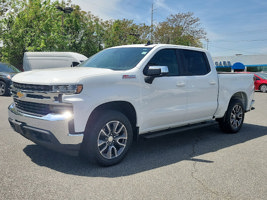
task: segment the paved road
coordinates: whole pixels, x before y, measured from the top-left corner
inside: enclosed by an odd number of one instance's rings
[[[267,199],[267,150],[266,146],[267,140],[267,94],[255,93],[256,110],[247,114],[242,131],[235,135],[222,134],[217,126],[146,140],[134,145],[125,160],[118,165],[106,168],[93,165],[78,158],[65,155],[48,150],[32,143],[16,133],[9,127],[7,119],[7,107],[11,101],[11,97],[0,97],[0,199],[91,199],[95,200],[110,199],[173,199],[177,200],[184,199],[248,199]]]

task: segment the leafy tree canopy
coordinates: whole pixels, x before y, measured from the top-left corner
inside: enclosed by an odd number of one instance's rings
[[[180,13],[175,15],[171,15],[164,21],[155,26],[152,31],[150,26],[143,24],[136,24],[131,20],[125,19],[104,21],[88,12],[83,12],[78,5],[72,4],[71,0],[66,1],[38,0],[27,0],[23,1],[15,0],[0,0],[0,44],[2,41],[2,47],[0,47],[0,60],[10,63],[21,68],[24,52],[29,51],[71,51],[83,54],[88,57],[107,47],[130,44],[146,43],[152,35],[153,42],[158,43],[166,43],[187,45],[194,46],[201,46],[200,39],[205,38],[206,34],[200,24],[199,19],[194,17],[192,13]],[[63,12],[66,7],[74,8],[72,12]]]
[[[206,37],[206,33],[202,27],[201,28],[200,20],[199,18],[195,18],[191,12],[187,12],[189,13],[179,13],[175,15],[170,15],[170,17],[168,17],[166,21],[159,23],[159,24],[155,29],[154,33],[155,41],[158,43],[178,44],[182,45],[191,46],[201,47],[202,45],[200,41],[200,39],[205,39]]]

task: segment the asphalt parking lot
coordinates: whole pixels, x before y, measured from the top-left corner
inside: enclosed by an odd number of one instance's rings
[[[11,97],[0,97],[0,199],[102,199],[173,199],[177,200],[188,199],[248,199],[267,199],[267,109],[267,93],[255,93],[256,110],[247,113],[242,130],[237,134],[232,135],[224,134],[215,126],[185,132],[147,140],[143,140],[133,146],[128,155],[120,164],[110,167],[100,167],[86,162],[77,157],[70,156],[48,150],[33,143],[13,131],[7,122],[7,107],[12,101]]]

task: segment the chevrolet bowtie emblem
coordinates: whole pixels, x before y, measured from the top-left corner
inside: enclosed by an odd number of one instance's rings
[[[17,92],[17,96],[20,98],[21,98],[25,95],[23,93],[19,92]]]

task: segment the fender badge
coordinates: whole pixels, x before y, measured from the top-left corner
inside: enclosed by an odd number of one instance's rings
[[[17,96],[20,98],[21,98],[25,95],[21,92],[17,92]]]
[[[136,75],[124,75],[123,74],[122,79],[135,79],[136,77]]]

